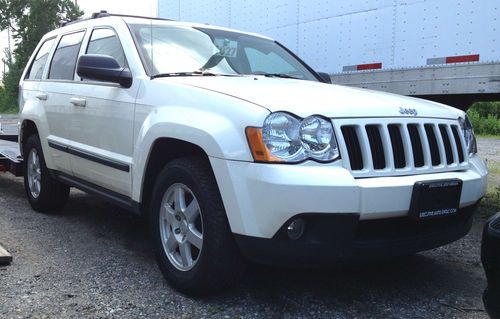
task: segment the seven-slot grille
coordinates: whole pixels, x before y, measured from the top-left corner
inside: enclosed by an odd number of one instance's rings
[[[464,151],[465,147],[461,131],[457,121],[430,119],[422,119],[422,122],[417,122],[413,119],[381,119],[379,123],[374,123],[373,119],[362,119],[350,120],[333,120],[339,136],[339,144],[344,160],[344,166],[352,171],[355,177],[390,175],[401,175],[420,174],[430,172],[459,170],[468,168],[468,158]],[[357,124],[352,124],[353,120]]]

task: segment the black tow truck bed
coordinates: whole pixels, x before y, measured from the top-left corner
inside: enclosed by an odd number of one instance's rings
[[[0,171],[8,171],[17,176],[23,176],[22,163],[22,158],[19,149],[19,143],[10,141],[2,139],[2,137],[0,134]]]

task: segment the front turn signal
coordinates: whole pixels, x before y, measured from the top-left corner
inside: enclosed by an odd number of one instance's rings
[[[257,127],[246,127],[246,134],[250,149],[253,157],[256,162],[284,162],[281,159],[271,154],[271,153],[266,146],[263,140],[262,129]]]

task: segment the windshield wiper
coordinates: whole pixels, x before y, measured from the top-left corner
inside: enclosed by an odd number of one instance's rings
[[[162,77],[168,77],[187,76],[214,76],[219,75],[219,74],[207,71],[191,71],[187,72],[178,72],[162,73],[151,76],[151,79]]]
[[[267,77],[287,78],[290,79],[299,79],[301,78],[294,77],[286,74],[280,73],[258,73],[254,75],[261,75]]]

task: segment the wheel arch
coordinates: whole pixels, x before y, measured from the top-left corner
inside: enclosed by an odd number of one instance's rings
[[[38,128],[37,127],[34,121],[26,119],[27,120],[23,120],[23,121],[20,128],[19,137],[19,142],[21,155],[24,156],[23,151],[24,153],[24,146],[27,140],[31,135],[35,134],[39,134]]]
[[[175,159],[192,156],[200,157],[207,161],[208,164],[211,168],[207,153],[199,146],[193,143],[183,140],[172,138],[163,137],[155,140],[152,145],[150,150],[144,171],[144,176],[141,187],[140,196],[140,209],[142,214],[147,214],[151,200],[154,186],[156,179],[160,172],[166,164]]]

